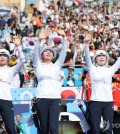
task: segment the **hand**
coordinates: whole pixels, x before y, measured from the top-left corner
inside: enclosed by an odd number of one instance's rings
[[[66,36],[66,33],[62,30],[57,30],[57,33],[63,36]]]
[[[21,37],[19,35],[15,35],[13,38],[13,42],[16,46],[17,47],[21,45]]]
[[[51,33],[50,30],[43,30],[39,35],[39,39],[42,40],[42,39],[46,39],[49,35]]]
[[[6,38],[5,39],[4,37],[3,42],[6,42]]]
[[[90,42],[92,39],[92,35],[93,34],[89,33],[85,35],[84,41],[86,42]]]
[[[107,37],[103,38],[104,43],[106,43],[107,39]]]

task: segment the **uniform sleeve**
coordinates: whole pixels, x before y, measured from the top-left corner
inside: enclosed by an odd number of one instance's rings
[[[68,43],[67,38],[64,38],[62,42],[62,46],[60,54],[58,59],[55,64],[57,64],[62,67],[64,64],[65,59],[67,50],[67,45]]]
[[[120,67],[120,56],[113,66],[110,67],[110,69],[112,73],[112,76]]]
[[[35,44],[33,54],[33,65],[35,69],[39,63],[40,62],[41,62],[40,58],[39,57],[39,51],[41,48],[42,47],[38,44]]]
[[[19,74],[20,69],[24,66],[25,61],[25,57],[23,53],[22,48],[20,45],[19,47],[17,47],[18,52],[20,61],[13,67],[12,66],[13,73],[15,76],[18,72]]]
[[[87,44],[86,43],[84,47],[85,57],[87,67],[88,71],[91,67],[92,66],[93,66],[90,55],[89,49],[89,45]]]

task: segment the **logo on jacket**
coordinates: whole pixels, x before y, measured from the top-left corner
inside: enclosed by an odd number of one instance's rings
[[[110,127],[109,119],[108,121],[103,120],[104,121],[101,121],[100,125],[102,133],[103,132],[109,129]]]

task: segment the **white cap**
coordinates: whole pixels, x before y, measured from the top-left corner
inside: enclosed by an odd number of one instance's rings
[[[46,50],[51,50],[53,53],[53,59],[57,58],[56,57],[56,52],[53,47],[49,46],[46,46],[42,48],[40,52],[40,58],[42,58],[42,53]]]
[[[110,24],[109,26],[110,30],[114,29],[115,28],[113,24]]]
[[[100,55],[105,55],[107,59],[107,61],[109,61],[109,57],[108,53],[103,50],[97,50],[96,54],[94,55],[92,60],[94,61],[92,62],[95,62],[95,58]]]
[[[9,60],[11,57],[9,51],[5,49],[0,49],[0,54],[4,54],[8,56]]]

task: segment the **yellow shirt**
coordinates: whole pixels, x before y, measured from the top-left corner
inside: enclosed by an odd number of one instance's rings
[[[12,58],[9,62],[9,66],[15,66],[13,65],[17,64],[17,60],[13,61]]]

